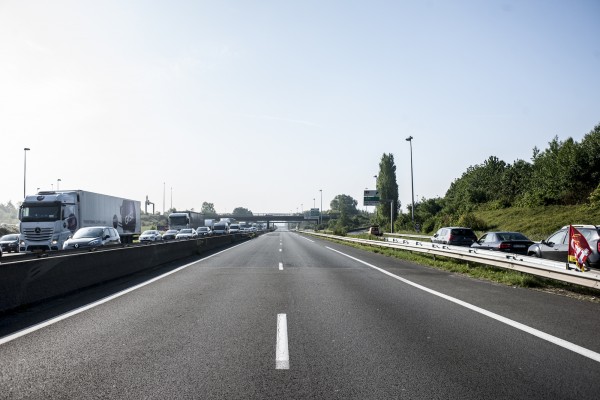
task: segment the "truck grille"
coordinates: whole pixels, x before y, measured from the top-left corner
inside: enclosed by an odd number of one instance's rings
[[[23,233],[27,241],[32,241],[47,242],[52,238],[53,232],[53,228],[27,228],[29,229],[24,229]]]

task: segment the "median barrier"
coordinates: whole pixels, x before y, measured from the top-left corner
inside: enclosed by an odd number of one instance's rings
[[[238,235],[227,235],[216,237],[160,243],[153,245],[145,245],[106,249],[94,251],[60,252],[53,256],[8,263],[0,265],[0,312],[4,312],[17,308],[53,298],[146,270],[180,259],[201,254],[216,248],[227,246],[239,241],[248,240],[248,236]]]

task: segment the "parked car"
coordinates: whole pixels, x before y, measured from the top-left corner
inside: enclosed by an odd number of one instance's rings
[[[0,247],[2,252],[6,253],[15,252],[19,252],[19,234],[6,234],[0,238]]]
[[[212,232],[209,227],[200,227],[196,230],[197,236],[211,236],[212,234]]]
[[[368,232],[369,235],[380,236],[384,234],[379,230],[379,226],[378,225],[374,225],[369,227]]]
[[[78,229],[69,239],[64,242],[63,249],[95,248],[109,246],[120,245],[121,243],[120,237],[117,231],[113,227],[99,226],[93,227],[86,227]]]
[[[169,230],[167,230],[162,236],[163,240],[171,240],[175,239],[177,234],[180,231],[173,229]]]
[[[568,254],[569,226],[567,225],[552,234],[546,239],[534,244],[529,247],[527,254],[531,256],[564,262],[566,263],[568,259]],[[600,269],[600,225],[572,225],[584,236],[592,251],[586,262],[586,268]]]
[[[473,248],[488,250],[492,250],[527,255],[528,249],[534,242],[528,238],[523,234],[519,232],[487,232],[477,241],[470,246]]]
[[[196,231],[192,228],[185,228],[183,229],[182,229],[177,233],[175,238],[178,239],[191,239],[197,237]]]
[[[151,242],[162,241],[163,237],[162,236],[158,230],[146,230],[140,235],[139,240],[141,242]]]
[[[471,228],[461,227],[443,227],[436,232],[431,239],[432,243],[444,244],[458,246],[470,246],[477,241],[476,235]]]

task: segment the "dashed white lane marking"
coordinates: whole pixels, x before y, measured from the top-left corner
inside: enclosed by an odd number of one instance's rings
[[[279,252],[282,252],[282,249],[280,247]]]
[[[428,288],[391,273],[383,269],[329,247],[326,248],[346,257],[347,257],[396,279],[414,287],[457,304],[503,323],[547,341],[596,361],[600,363],[600,353],[598,353],[541,331],[505,317],[471,304]]]
[[[283,263],[280,262],[279,265],[279,270],[283,270]]]
[[[277,329],[276,352],[276,369],[289,369],[289,362],[288,339],[287,322],[287,318],[286,314],[278,314],[277,319]]]
[[[245,245],[250,242],[244,242],[188,264],[182,266],[176,269],[154,278],[125,290],[112,295],[74,310],[38,324],[9,335],[0,338],[0,345],[1,345],[38,330],[56,323],[110,301],[136,290],[184,269],[199,262],[201,262],[233,249],[239,246]]]

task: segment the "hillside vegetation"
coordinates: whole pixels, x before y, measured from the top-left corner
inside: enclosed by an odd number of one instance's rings
[[[583,223],[600,225],[600,145],[600,124],[577,142],[571,138],[561,141],[556,137],[550,141],[544,151],[534,147],[531,161],[517,160],[511,164],[491,156],[481,164],[468,167],[461,177],[452,182],[443,198],[425,199],[415,204],[415,222],[419,224],[422,232],[431,233],[443,226],[467,226],[477,231],[492,230],[519,230],[534,239],[544,238],[562,225]],[[411,204],[407,213],[401,215],[394,221],[396,230],[414,230],[411,215]]]
[[[497,210],[477,211],[472,214],[484,225],[486,229],[479,229],[478,233],[482,233],[487,230],[505,230],[518,231],[523,233],[531,239],[538,241],[545,238],[558,229],[563,226],[571,224],[591,224],[600,225],[600,208],[593,208],[584,205],[566,206],[542,206],[531,208],[514,207]]]

